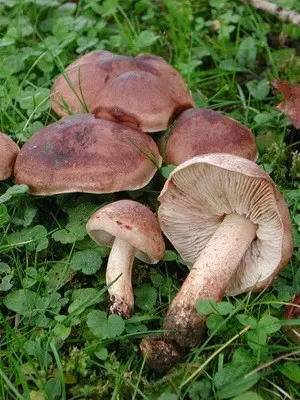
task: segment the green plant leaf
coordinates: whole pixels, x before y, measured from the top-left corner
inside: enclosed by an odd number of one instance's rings
[[[215,300],[213,299],[206,299],[202,300],[197,300],[196,305],[197,312],[201,315],[204,315],[212,313],[216,310],[216,306],[217,304]]]
[[[262,100],[266,98],[269,93],[270,89],[270,85],[268,81],[264,79],[259,81],[257,80],[253,80],[248,82],[246,85],[252,97],[258,100]]]
[[[160,169],[161,173],[162,174],[164,178],[168,179],[168,178],[171,173],[176,167],[177,166],[172,165],[169,165],[165,166]]]
[[[154,276],[151,276],[151,280],[154,287],[157,288],[161,287],[164,283],[165,282],[165,278],[163,276],[159,274],[155,274]]]
[[[4,194],[0,196],[0,204],[10,200],[11,198],[16,197],[22,196],[26,193],[27,193],[29,189],[27,185],[23,184],[19,184],[21,185],[15,185],[7,189],[5,193]]]
[[[52,378],[51,378],[46,382],[45,387],[45,391],[49,397],[48,398],[52,400],[58,399],[56,398],[59,396],[61,396],[61,385],[58,379]]]
[[[233,305],[231,303],[227,302],[217,302],[213,299],[206,299],[204,300],[198,300],[196,303],[196,307],[197,311],[200,315],[204,315],[212,313],[223,315],[227,315],[231,313],[234,309]]]
[[[248,332],[247,333],[247,340],[248,344],[252,349],[257,350],[261,350],[261,347],[265,345],[267,340],[267,334],[263,331],[258,329],[254,329]]]
[[[232,400],[264,400],[261,396],[254,392],[250,391],[242,394],[233,398]]]
[[[141,284],[135,289],[134,293],[136,297],[136,305],[143,310],[147,311],[152,310],[156,302],[157,296],[157,292],[155,288],[149,284]]]
[[[95,310],[89,313],[87,317],[87,324],[90,329],[94,335],[102,339],[114,338],[121,335],[125,328],[125,323],[121,316],[117,315],[109,315],[107,318],[107,314],[103,311]]]
[[[257,326],[257,330],[258,329],[266,334],[271,334],[276,332],[279,331],[281,327],[281,323],[279,319],[270,315],[264,315],[259,321]]]
[[[220,303],[216,303],[216,310],[219,314],[223,315],[227,315],[234,311],[234,307],[231,303],[227,302],[218,302]]]
[[[211,393],[211,385],[209,381],[207,380],[201,380],[193,383],[189,388],[188,393],[191,400],[204,400],[208,399]]]
[[[98,289],[92,288],[84,288],[73,291],[72,298],[73,301],[68,308],[69,315],[70,314],[80,315],[86,308],[87,308],[102,301],[104,297],[102,293]]]
[[[239,66],[235,60],[230,60],[231,59],[227,60],[222,60],[219,65],[219,68],[226,71],[239,72],[243,71],[243,68],[240,66]]]
[[[176,252],[170,250],[166,250],[164,254],[163,261],[173,261],[177,260],[178,257],[177,256]]]
[[[242,41],[240,45],[238,50],[237,57],[239,63],[242,67],[249,68],[253,68],[253,64],[255,63],[257,52],[257,46],[256,41],[253,37],[248,37]]]
[[[255,329],[257,326],[257,322],[254,317],[253,317],[249,315],[241,314],[237,314],[236,317],[239,322],[246,327],[250,325],[252,329]]]
[[[209,3],[211,7],[218,9],[220,9],[224,7],[225,3],[226,0],[209,0]]]
[[[28,316],[32,314],[35,309],[35,304],[39,297],[36,293],[27,289],[21,289],[10,293],[5,297],[4,302],[5,306],[9,309],[16,312],[16,313],[24,316]]]
[[[233,377],[231,382],[223,386],[217,393],[217,398],[220,399],[229,399],[233,397],[234,396],[240,395],[248,390],[252,387],[259,381],[260,377],[258,374],[254,374],[247,377],[236,377],[238,376]]]
[[[108,352],[106,348],[101,348],[101,349],[97,351],[94,353],[98,359],[102,360],[102,361],[106,360],[108,356]]]
[[[8,222],[10,217],[6,207],[4,204],[0,204],[0,228],[4,227],[7,223]]]
[[[102,259],[101,258],[97,252],[93,250],[84,250],[82,251],[76,252],[72,257],[70,264],[71,268],[76,271],[80,271],[81,270],[84,274],[89,275],[96,273],[101,267],[102,263]]]
[[[54,333],[55,338],[60,340],[63,341],[66,339],[67,339],[71,332],[71,327],[67,327],[62,324],[58,324],[54,327],[53,331],[53,335]]]
[[[292,361],[288,361],[283,364],[278,366],[277,368],[281,373],[292,381],[299,384],[300,382],[300,368],[299,363]]]
[[[160,395],[157,399],[158,400],[179,400],[179,398],[176,394],[172,393],[164,393]]]
[[[76,273],[72,270],[70,264],[66,262],[68,261],[61,260],[53,265],[53,267],[46,273],[47,281],[46,288],[47,292],[53,292],[60,289],[61,287],[71,280]]]
[[[217,314],[210,314],[206,319],[206,324],[209,330],[212,331],[218,330],[218,332],[220,332],[226,328],[226,326],[225,324],[222,326],[225,320],[221,315]]]
[[[142,48],[148,47],[158,40],[161,37],[157,35],[156,35],[152,32],[148,30],[145,30],[141,32],[135,40],[134,43],[135,47],[139,49],[144,49]]]
[[[238,378],[242,377],[251,370],[252,366],[252,363],[246,363],[239,361],[240,362],[234,361],[233,361],[227,365],[219,371],[215,373],[213,380],[214,383],[217,389],[221,389],[222,388],[228,384],[230,384]]]

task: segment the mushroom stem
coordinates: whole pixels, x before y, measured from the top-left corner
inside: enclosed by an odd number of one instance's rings
[[[116,237],[115,239],[109,256],[106,273],[106,283],[109,284],[115,280],[117,280],[109,287],[108,291],[110,295],[110,302],[109,313],[116,314],[129,318],[132,312],[134,303],[134,299],[131,279],[132,267],[136,251],[135,247]]]
[[[141,343],[140,348],[147,356],[150,368],[160,371],[168,368],[178,361],[185,349],[196,346],[199,342],[205,330],[205,316],[198,315],[196,308],[196,300],[207,299],[221,300],[232,277],[235,273],[242,258],[249,246],[256,236],[257,226],[244,216],[236,214],[228,214],[224,219],[196,261],[182,286],[169,307],[164,323],[164,328],[170,332],[165,333],[164,337],[159,339],[145,338]]]
[[[204,328],[204,323],[205,317],[199,315],[196,310],[196,300],[205,299],[213,299],[217,301],[221,300],[232,277],[235,273],[242,258],[249,246],[256,236],[257,226],[244,216],[236,214],[231,214],[226,216],[194,264],[188,276],[170,306],[164,324],[164,328],[173,331],[165,335],[167,338],[175,341],[182,347],[193,347],[198,343]]]

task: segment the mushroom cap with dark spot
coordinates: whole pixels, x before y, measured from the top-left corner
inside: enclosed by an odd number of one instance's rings
[[[93,113],[96,117],[103,118],[128,125],[146,132],[151,132],[163,130],[184,110],[195,106],[184,81],[178,72],[160,57],[145,54],[132,58],[111,53],[107,51],[98,50],[87,54],[77,60],[68,67],[65,74],[58,77],[54,84],[52,92],[52,108],[59,116],[66,116],[71,112],[76,113],[86,111]]]
[[[46,195],[71,192],[110,193],[126,190],[134,190],[142,188],[151,180],[161,163],[161,157],[153,139],[142,132],[106,120],[96,119],[92,114],[79,114],[63,119],[43,128],[31,138],[22,148],[15,164],[15,182],[29,185],[31,195]]]
[[[238,268],[227,289],[227,294],[235,295],[254,288],[264,288],[270,283],[287,263],[292,255],[293,245],[290,217],[285,203],[268,174],[261,170],[258,165],[247,159],[229,154],[209,154],[204,156],[195,157],[185,162],[172,171],[159,197],[161,203],[158,213],[159,222],[164,233],[189,265],[193,265],[212,236],[216,231],[226,215],[234,213],[243,215],[257,226],[256,238],[251,244],[242,258]]]
[[[111,247],[116,237],[128,243],[137,249],[136,257],[145,262],[151,264],[155,264],[164,256],[165,246],[162,233],[155,215],[151,210],[144,205],[132,200],[120,200],[105,206],[97,211],[89,220],[87,224],[87,230],[92,239],[99,244]]]
[[[15,161],[17,156],[19,152],[19,148],[13,140],[8,136],[0,132],[0,180],[5,180],[9,178],[12,174]]]
[[[161,138],[159,146],[162,154],[164,154],[168,164],[178,165],[189,159],[194,157],[211,153],[230,153],[256,161],[258,155],[254,137],[251,130],[234,120],[212,110],[207,109],[193,108],[183,112],[173,126],[170,131]]]

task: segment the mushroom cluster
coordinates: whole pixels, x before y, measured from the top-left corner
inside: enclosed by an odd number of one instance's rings
[[[87,54],[77,60],[67,68],[66,74],[60,76],[54,83],[52,101],[52,108],[58,115],[63,116],[67,115],[71,112],[77,112],[88,111],[97,117],[121,123],[146,132],[156,132],[166,129],[183,110],[193,107],[194,103],[187,89],[184,81],[178,72],[160,57],[147,54],[140,55],[134,58],[111,53],[107,51],[98,50]]]
[[[144,338],[140,347],[154,369],[163,369],[179,359],[185,350],[198,344],[205,329],[205,318],[196,312],[196,302],[200,299],[212,299],[219,301],[226,295],[236,295],[246,291],[266,288],[287,263],[292,253],[292,241],[289,212],[285,203],[270,177],[256,164],[257,152],[254,137],[250,130],[236,121],[211,110],[197,108],[180,74],[160,57],[147,54],[131,57],[124,56],[101,50],[88,53],[74,62],[56,79],[52,91],[52,108],[63,119],[43,128],[30,138],[20,151],[12,144],[6,144],[8,159],[3,161],[5,165],[0,164],[2,176],[9,177],[14,160],[14,176],[16,183],[27,183],[31,195],[49,195],[72,192],[84,192],[98,194],[137,190],[148,184],[162,164],[162,155],[166,163],[177,166],[166,181],[159,197],[160,204],[157,217],[147,206],[132,200],[120,200],[103,207],[93,214],[87,224],[87,232],[96,243],[111,247],[106,274],[106,280],[110,297],[110,312],[129,317],[133,311],[134,303],[131,278],[134,257],[152,265],[162,259],[165,248],[162,231],[191,269],[184,283],[169,307],[164,323],[167,332],[160,338]],[[147,133],[162,131],[170,128],[156,143]]]

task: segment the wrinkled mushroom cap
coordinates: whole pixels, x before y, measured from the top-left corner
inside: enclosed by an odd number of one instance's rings
[[[101,50],[89,53],[77,60],[68,67],[64,76],[59,76],[55,82],[52,93],[52,108],[59,116],[67,116],[71,111],[75,113],[85,111],[92,113],[97,117],[119,122],[146,132],[152,132],[165,129],[183,110],[194,106],[193,101],[180,74],[160,57],[145,54],[134,58],[122,56]]]
[[[236,273],[227,289],[227,294],[236,295],[256,286],[266,287],[288,261],[292,253],[292,237],[290,227],[290,220],[286,205],[277,191],[271,178],[254,163],[244,158],[228,154],[210,154],[189,160],[177,167],[170,175],[159,197],[160,204],[158,216],[160,224],[163,231],[187,263],[193,265],[213,234],[221,223],[225,215],[235,213],[246,216],[257,226],[257,236],[248,249],[242,259]]]
[[[31,194],[44,195],[73,192],[104,193],[109,193],[127,190],[135,190],[143,187],[151,180],[161,163],[161,158],[156,145],[152,138],[141,132],[112,122],[98,119],[89,114],[79,114],[75,116],[67,117],[44,128],[34,135],[22,148],[15,164],[15,182],[29,185]]]
[[[87,230],[92,239],[99,244],[111,247],[116,237],[128,243],[137,249],[136,257],[145,262],[151,264],[157,263],[163,256],[165,249],[164,241],[162,235],[157,219],[153,212],[145,206],[135,201],[129,200],[121,200],[103,207],[94,214],[87,223]]]
[[[0,180],[6,180],[12,175],[14,163],[17,156],[19,152],[19,148],[18,147],[10,137],[0,132]]]
[[[194,157],[211,153],[228,153],[237,155],[251,160],[256,161],[258,155],[254,137],[251,130],[234,120],[209,109],[192,108],[183,112],[167,134],[161,140],[161,154],[164,154],[168,164],[178,165],[189,159]]]

